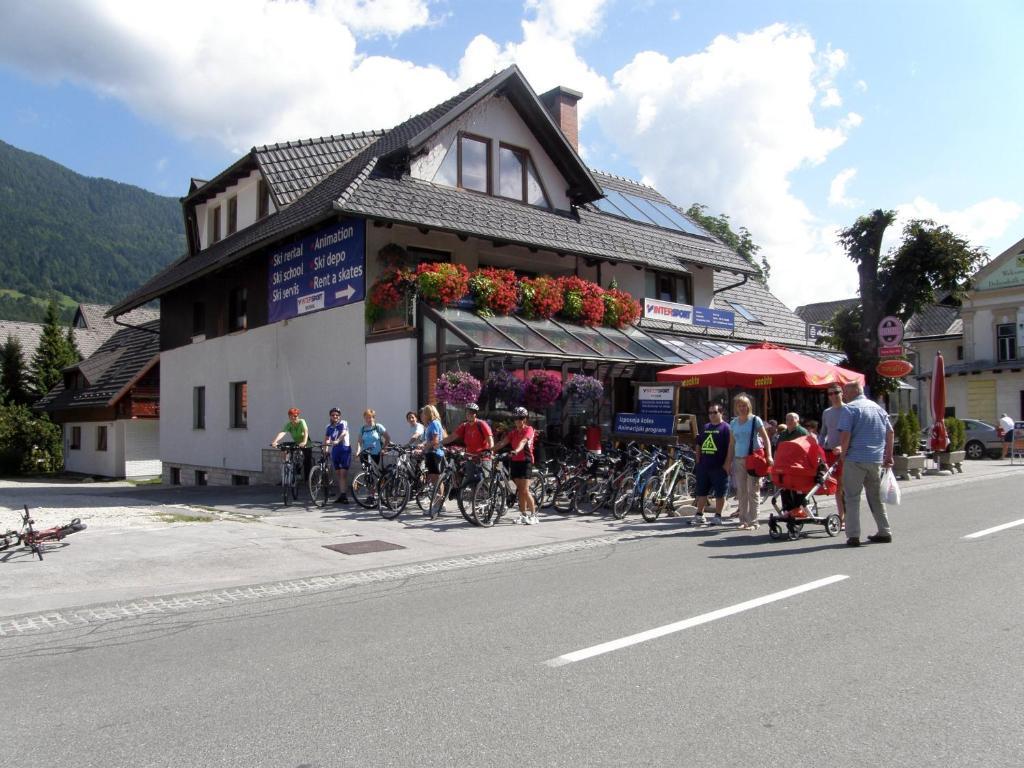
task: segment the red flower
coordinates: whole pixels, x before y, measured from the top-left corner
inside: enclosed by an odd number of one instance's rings
[[[543,276],[532,279],[525,279],[521,281],[522,302],[524,314],[531,319],[549,319],[563,310],[564,302],[564,295],[561,283],[558,279]]]

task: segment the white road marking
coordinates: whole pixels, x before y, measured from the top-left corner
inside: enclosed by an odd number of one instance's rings
[[[1014,527],[1024,525],[1024,519],[1020,519],[1015,521],[1003,524],[976,532],[965,536],[962,538],[969,539],[978,538],[989,534],[994,533]]]
[[[557,667],[587,659],[664,636],[787,598],[844,580],[850,577],[841,574],[832,576],[707,613],[615,640],[566,654],[544,662],[548,666]]]

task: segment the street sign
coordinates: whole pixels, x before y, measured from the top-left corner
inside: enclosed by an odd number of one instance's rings
[[[878,338],[881,345],[886,346],[891,346],[898,345],[902,342],[904,335],[904,327],[902,322],[897,316],[886,316],[880,322],[878,328]]]
[[[895,358],[879,361],[876,367],[876,371],[879,375],[890,378],[899,378],[907,375],[912,372],[913,366],[906,360]]]
[[[640,414],[663,413],[674,413],[675,397],[675,385],[640,385],[637,389],[639,410]]]
[[[879,348],[879,356],[884,357],[898,357],[905,354],[906,350],[902,345],[897,345],[895,346],[883,346]]]

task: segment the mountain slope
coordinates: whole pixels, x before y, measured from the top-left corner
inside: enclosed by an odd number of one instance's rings
[[[85,177],[39,155],[26,152],[0,141],[0,287],[39,297],[56,292],[80,301],[113,304],[183,252],[185,244],[180,208],[177,199],[156,195],[140,188],[104,179]]]

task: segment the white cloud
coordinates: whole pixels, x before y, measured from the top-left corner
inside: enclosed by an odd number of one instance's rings
[[[898,244],[904,226],[912,219],[929,219],[940,225],[946,225],[954,233],[964,238],[972,245],[992,248],[1008,231],[1011,225],[1019,220],[1024,210],[1018,203],[998,198],[988,198],[958,210],[943,210],[936,204],[920,196],[897,206],[897,221],[887,232],[883,242],[883,250]]]
[[[112,0],[39,0],[32,3],[0,5],[0,60],[42,80],[72,82],[122,102],[139,115],[186,138],[214,139],[236,152],[254,144],[375,127],[388,126],[453,94],[458,84],[438,68],[420,66],[388,57],[366,57],[358,54],[356,34],[397,34],[427,22],[427,4],[421,0],[387,0],[382,4],[350,0],[320,0],[316,2],[270,2],[181,0],[175,4],[123,3]]]
[[[352,31],[365,36],[385,35],[390,36],[400,35],[415,28],[425,26],[430,23],[430,10],[427,2],[423,0],[330,0],[329,4],[333,6],[336,17],[342,19]]]
[[[701,52],[672,59],[655,52],[642,52],[613,76],[614,98],[599,118],[605,133],[645,176],[678,204],[705,203],[713,213],[726,212],[734,223],[748,228],[773,267],[772,288],[788,306],[842,297],[856,286],[855,271],[835,244],[834,230],[823,227],[791,189],[791,175],[804,168],[822,163],[860,122],[860,115],[850,113],[833,125],[817,124],[815,104],[846,61],[846,54],[835,49],[818,56],[812,36],[778,23],[750,34],[717,37]]]
[[[163,172],[167,167],[170,160],[166,157],[161,157],[153,164],[158,172]]]
[[[846,190],[848,183],[854,179],[857,173],[856,168],[846,168],[838,173],[833,179],[831,183],[828,198],[829,205],[851,208],[860,205],[861,201],[847,197]]]
[[[601,25],[604,0],[527,0],[526,7],[533,17],[522,21],[522,41],[500,44],[484,35],[479,35],[470,42],[459,64],[459,83],[467,86],[513,63],[518,65],[533,88],[540,94],[560,84],[581,92],[585,95],[578,105],[580,124],[584,123],[588,116],[611,99],[611,90],[606,79],[590,67],[576,51],[576,42],[579,38],[596,33]]]

